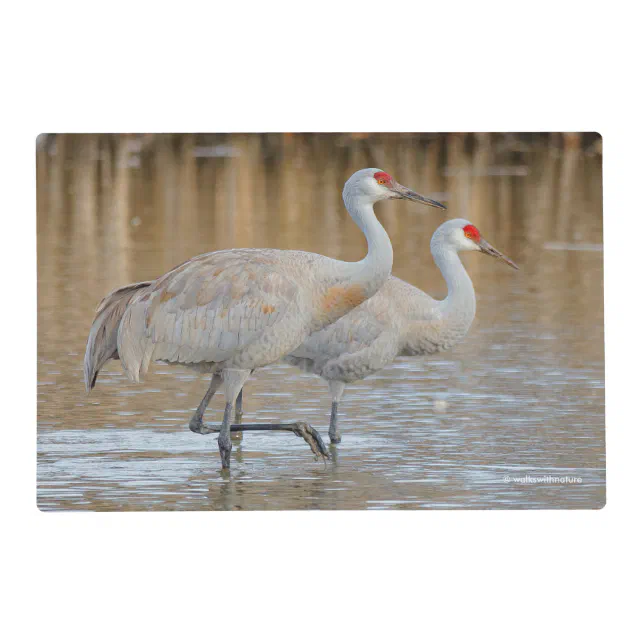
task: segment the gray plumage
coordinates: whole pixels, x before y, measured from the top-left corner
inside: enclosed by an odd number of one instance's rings
[[[98,373],[108,360],[119,358],[117,343],[118,329],[124,313],[128,305],[137,291],[149,287],[153,282],[140,282],[115,289],[102,300],[97,307],[94,321],[90,330],[84,361],[84,378],[86,389],[88,393],[95,385]]]
[[[100,305],[89,335],[85,359],[85,383],[88,391],[94,386],[99,370],[108,359],[118,357],[130,380],[138,382],[146,375],[151,360],[179,364],[204,372],[220,374],[226,399],[224,418],[218,441],[224,469],[229,466],[231,444],[229,434],[232,405],[252,370],[271,364],[295,349],[311,334],[332,323],[375,294],[390,275],[393,259],[390,240],[374,214],[373,205],[379,200],[404,198],[438,207],[443,206],[409,190],[378,169],[357,171],[345,184],[343,198],[349,213],[365,235],[368,245],[367,257],[358,262],[344,262],[309,252],[266,249],[240,249],[216,251],[196,257],[180,265],[154,281],[125,286],[111,293]],[[199,415],[194,424],[202,423]]]

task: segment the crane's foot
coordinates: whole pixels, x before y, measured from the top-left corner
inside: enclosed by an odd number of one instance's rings
[[[221,432],[218,439],[218,445],[221,458],[222,465],[222,469],[230,469],[230,459],[232,448],[232,443],[229,435],[224,436]]]
[[[223,470],[227,470],[230,469],[230,459],[231,451],[224,450],[223,451],[221,447],[219,450],[220,452],[222,467]]]
[[[221,427],[218,425],[209,425],[202,422],[192,419],[189,424],[189,428],[192,432],[203,435],[219,432]]]
[[[294,422],[292,432],[304,439],[311,449],[316,458],[321,457],[324,459],[331,457],[330,453],[319,433],[312,426],[305,422]]]

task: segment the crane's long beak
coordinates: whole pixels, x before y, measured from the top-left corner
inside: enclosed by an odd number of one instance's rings
[[[423,203],[423,204],[444,210],[448,209],[444,205],[427,197],[421,195],[394,181],[390,189],[396,196],[392,198],[401,199],[405,199],[416,202]]]
[[[499,259],[503,261],[515,269],[518,270],[519,267],[510,259],[495,248],[482,238],[481,238],[478,244],[481,251],[482,252],[491,256]]]

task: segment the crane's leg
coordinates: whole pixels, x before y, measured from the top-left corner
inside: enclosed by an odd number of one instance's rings
[[[241,424],[243,415],[243,411],[242,407],[243,401],[243,388],[239,393],[236,400],[235,407],[235,424],[237,425]]]
[[[243,411],[242,407],[243,403],[243,388],[239,393],[236,400],[235,407],[235,424],[238,425],[242,423]],[[254,372],[254,369],[250,372],[251,376]]]
[[[337,426],[338,406],[343,394],[345,386],[345,383],[340,381],[331,381],[328,383],[332,398],[332,404],[329,431],[329,438],[333,444],[337,444],[341,442],[341,434]]]
[[[194,414],[189,424],[190,431],[201,434],[211,433],[212,429],[208,428],[203,422],[203,416],[212,398],[222,382],[221,374],[213,374],[210,385],[203,399]]]
[[[291,423],[274,423],[240,424],[231,424],[229,427],[231,433],[235,432],[254,431],[289,431],[304,439],[309,446],[316,457],[329,458],[331,455],[319,433],[312,426],[305,422],[298,421]],[[216,433],[221,431],[221,426],[216,426],[208,424],[202,424],[201,429],[198,433],[203,434]]]
[[[233,424],[229,427],[231,432],[255,431],[288,431],[304,439],[309,446],[316,457],[328,458],[331,456],[320,434],[310,424],[301,421],[297,421],[292,423],[277,423],[238,424]],[[219,427],[210,430],[215,432],[220,431]]]
[[[304,439],[311,449],[316,457],[330,458],[330,454],[320,435],[312,426],[305,422],[283,423],[274,424],[270,423],[248,424],[240,424],[242,409],[242,389],[240,388],[236,400],[235,409],[235,423],[230,425],[230,417],[232,413],[232,400],[235,400],[233,395],[229,402],[228,398],[224,415],[224,422],[221,426],[203,423],[203,415],[208,405],[213,396],[224,380],[220,374],[214,374],[209,388],[190,422],[190,428],[193,432],[201,434],[220,433],[226,423],[230,432],[257,431],[289,431]],[[226,418],[226,409],[229,414]],[[230,454],[228,454],[228,463],[230,458]]]
[[[231,369],[225,369],[222,373],[225,400],[226,402],[222,424],[219,432],[218,443],[223,469],[229,469],[230,465],[230,456],[232,448],[232,443],[230,435],[231,427],[231,418],[233,405],[242,389],[245,382],[251,374],[251,370]]]

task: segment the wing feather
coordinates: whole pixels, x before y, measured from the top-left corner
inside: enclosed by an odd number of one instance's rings
[[[199,257],[178,267],[157,280],[146,292],[146,296],[133,301],[130,305],[119,330],[119,352],[128,375],[136,381],[145,373],[151,359],[191,364],[202,362],[216,363],[227,360],[277,323],[296,299],[297,285],[276,261],[267,261],[251,251],[223,251]]]

